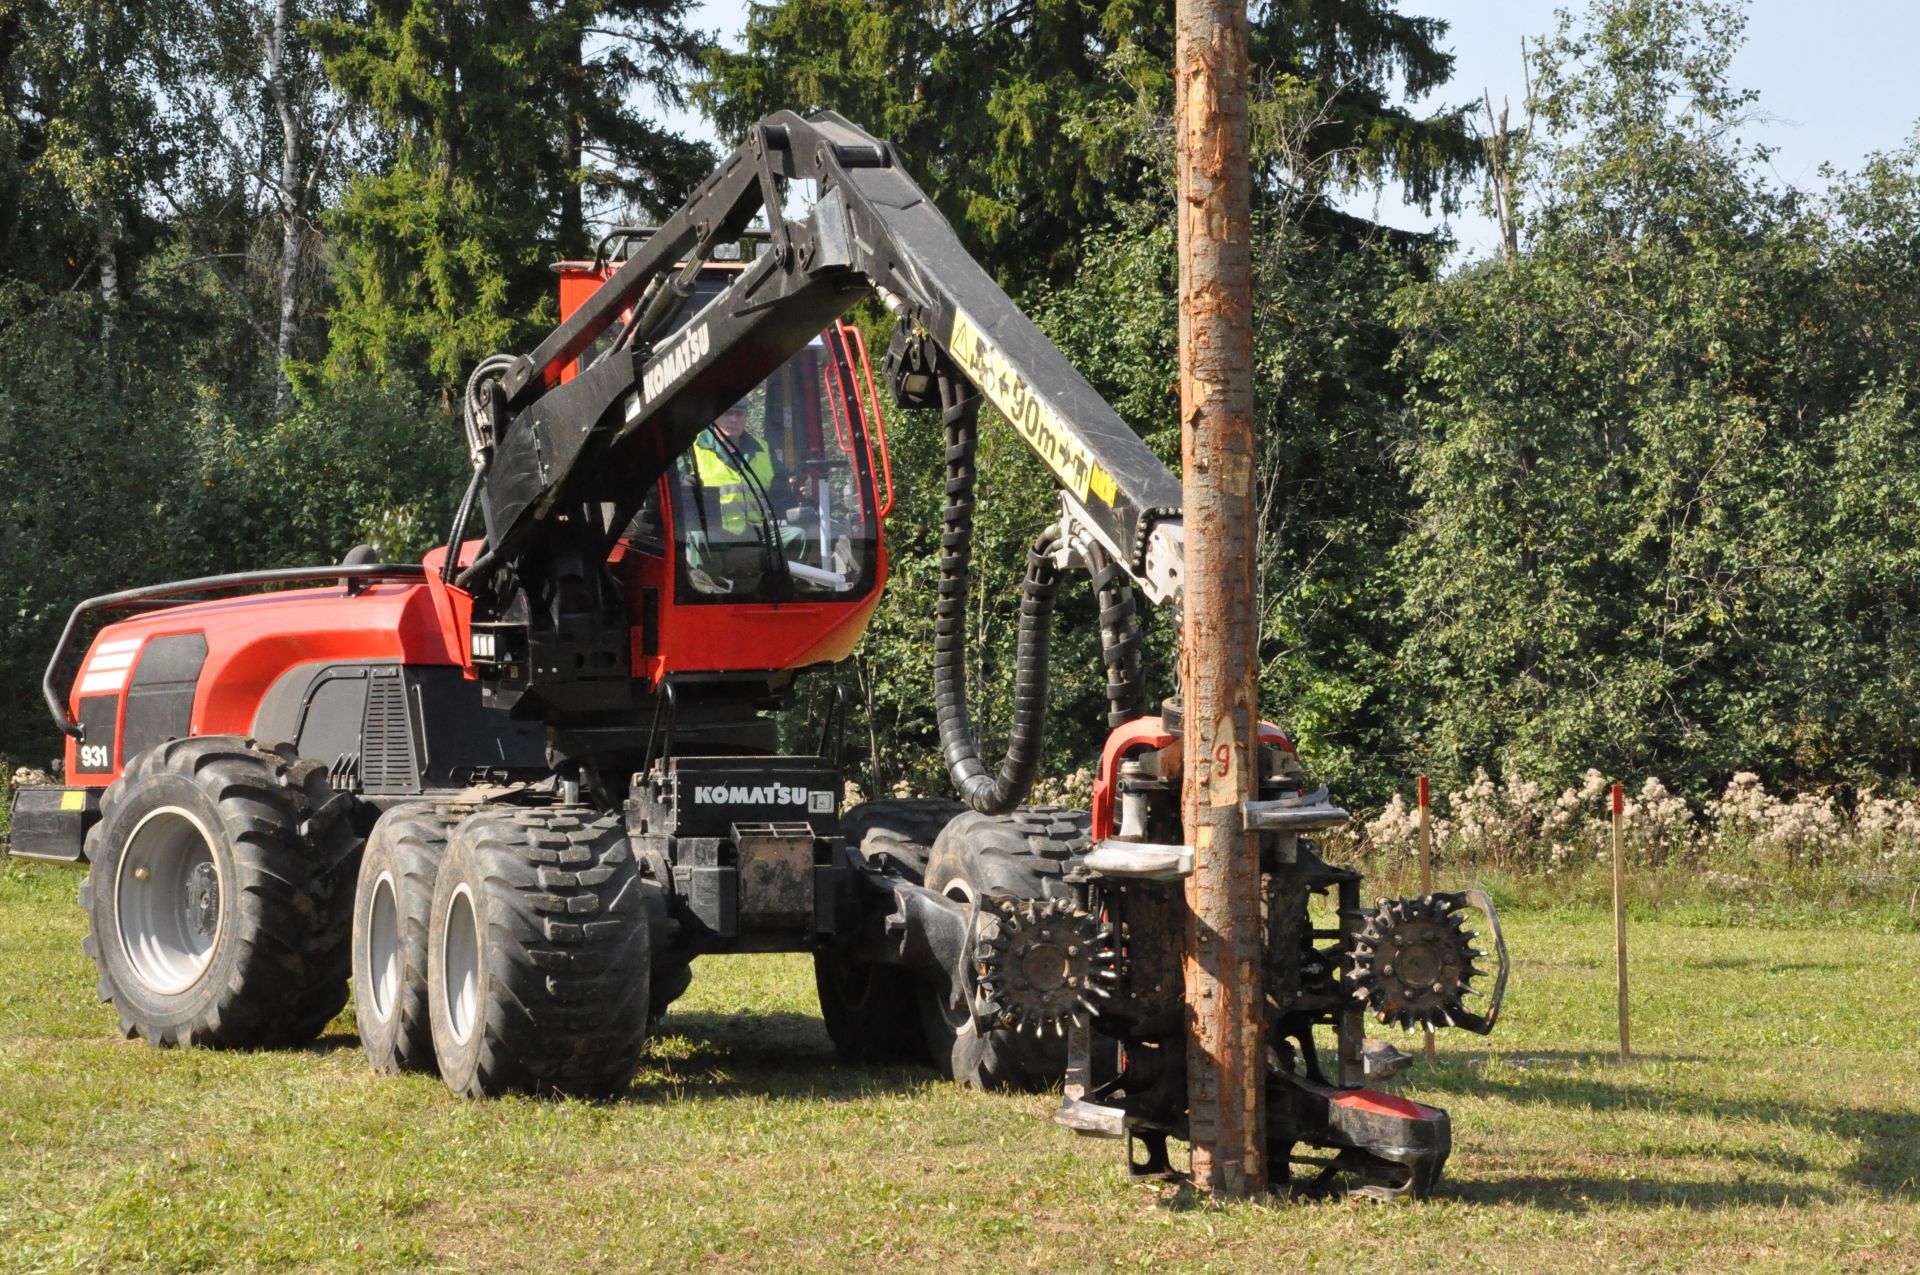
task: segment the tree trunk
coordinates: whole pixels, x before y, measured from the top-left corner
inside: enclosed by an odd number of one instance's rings
[[[1184,821],[1196,861],[1187,889],[1189,907],[1186,984],[1189,1009],[1188,1078],[1194,1185],[1222,1198],[1248,1197],[1265,1190],[1265,1032],[1257,849],[1242,827],[1240,804],[1252,793],[1255,746],[1257,642],[1250,242],[1250,180],[1246,94],[1248,25],[1245,0],[1176,0],[1176,94],[1182,442],[1185,483],[1185,598],[1181,653],[1185,746]]]
[[[98,237],[99,290],[102,306],[100,330],[102,349],[110,349],[114,341],[123,298],[123,291],[117,254],[125,223],[118,210],[109,210],[102,215]]]
[[[293,0],[276,0],[266,51],[266,76],[269,93],[278,117],[282,136],[277,201],[282,236],[279,278],[280,299],[278,327],[275,345],[276,374],[275,411],[284,412],[291,396],[287,365],[294,354],[299,333],[299,275],[305,248],[303,190],[299,125],[288,90],[285,63],[286,40],[293,22]]]
[[[562,176],[558,228],[558,246],[562,255],[585,255],[589,248],[584,221],[583,194],[580,172],[583,162],[583,141],[581,120],[578,111],[569,106],[565,111],[561,142],[561,156]],[[579,55],[576,47],[576,63]]]

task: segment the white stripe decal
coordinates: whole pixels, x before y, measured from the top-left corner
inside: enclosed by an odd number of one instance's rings
[[[135,653],[130,651],[116,654],[96,654],[86,667],[88,672],[99,672],[128,669],[135,659]]]
[[[105,655],[138,650],[144,641],[143,637],[111,641],[100,644],[95,651],[95,655]]]
[[[121,670],[109,672],[89,674],[81,680],[78,690],[79,694],[86,695],[108,691],[119,691],[124,685],[127,678],[127,671]]]

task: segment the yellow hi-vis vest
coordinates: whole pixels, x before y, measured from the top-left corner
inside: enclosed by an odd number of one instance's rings
[[[722,530],[737,535],[746,533],[750,526],[761,523],[762,517],[755,493],[710,429],[699,434],[693,449],[698,479],[703,489],[705,508],[718,511]],[[773,468],[769,450],[762,440],[749,435],[736,444],[751,474],[770,495],[773,479]]]

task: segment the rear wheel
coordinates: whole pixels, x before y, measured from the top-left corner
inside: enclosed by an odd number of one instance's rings
[[[914,974],[904,967],[860,961],[839,952],[825,951],[814,956],[816,983],[824,1024],[838,1056],[845,1062],[862,1065],[930,1062],[927,1041],[920,1024],[920,984]],[[849,811],[841,826],[850,845],[866,862],[919,879],[941,829],[965,809],[957,803],[941,800],[898,800],[863,803]]]
[[[968,812],[954,819],[942,832],[928,861],[925,886],[958,902],[986,904],[991,899],[1040,900],[1063,891],[1056,881],[1066,858],[1087,848],[1087,815],[1054,807],[1036,807],[997,817]],[[919,1014],[926,1043],[937,1070],[972,1088],[1041,1090],[1061,1082],[1066,1066],[1065,1037],[1031,1035],[1009,1028],[978,1030],[971,1009],[973,964],[969,961],[967,985],[951,992],[930,981],[919,984]],[[985,910],[979,918],[983,936],[991,936],[999,922]]]
[[[484,809],[463,820],[450,840],[434,886],[428,942],[428,982],[432,1040],[442,1077],[454,1092],[474,1098],[516,1091],[605,1096],[625,1088],[636,1068],[648,1027],[651,950],[643,888],[620,819],[584,808]]]
[[[900,966],[862,962],[837,952],[818,952],[814,956],[816,984],[824,1025],[840,1059],[855,1065],[910,1064],[931,1061],[926,1040],[919,1026],[919,984],[912,972]]]
[[[265,1047],[300,1044],[312,1040],[346,1003],[349,957],[347,938],[360,842],[351,822],[352,799],[329,788],[324,766],[299,759],[292,749],[224,735],[171,740],[135,758],[102,797],[102,819],[89,836],[89,873],[81,892],[90,927],[84,948],[99,970],[99,996],[117,1008],[122,1032],[158,1046]]]
[[[473,807],[421,802],[394,807],[375,824],[362,858],[355,904],[352,945],[355,1015],[363,1049],[375,1070],[385,1074],[432,1070],[434,1058],[428,999],[428,938],[435,881],[451,832]]]

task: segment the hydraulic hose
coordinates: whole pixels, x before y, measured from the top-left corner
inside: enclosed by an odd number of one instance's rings
[[[1050,528],[1037,539],[1029,553],[1017,635],[1013,719],[1005,755],[997,774],[990,774],[980,756],[967,705],[965,674],[967,597],[970,583],[979,398],[942,378],[943,422],[946,430],[945,501],[936,609],[935,666],[936,709],[943,754],[956,789],[969,807],[984,814],[1004,814],[1015,808],[1031,790],[1041,760],[1049,686],[1049,648],[1052,613],[1060,582],[1055,557],[1060,528]],[[1124,569],[1093,548],[1088,561],[1099,600],[1102,655],[1106,670],[1110,729],[1140,716],[1144,698],[1140,628],[1131,583]]]
[[[482,360],[468,377],[462,401],[462,418],[473,474],[457,509],[449,534],[442,571],[442,581],[465,584],[473,572],[457,576],[460,547],[492,455],[494,442],[485,414],[488,381],[502,378],[516,362],[510,354],[497,353]]]
[[[486,387],[488,381],[503,378],[516,362],[513,355],[497,353],[482,360],[469,376],[463,397],[463,422],[472,464],[476,469],[485,467],[495,441],[484,418]]]
[[[441,572],[442,582],[453,583],[456,579],[460,549],[484,475],[483,468],[475,468],[457,510],[448,536],[446,553]]]
[[[1094,545],[1085,551],[1098,602],[1103,665],[1107,673],[1108,727],[1113,730],[1141,716],[1145,711],[1145,680],[1143,662],[1143,636],[1131,579],[1125,569]]]
[[[1045,532],[1030,551],[1018,629],[1013,722],[998,775],[989,775],[973,733],[966,697],[966,615],[970,582],[979,397],[942,379],[943,421],[946,433],[945,498],[935,621],[935,696],[941,744],[952,782],[967,805],[984,814],[1004,814],[1014,809],[1031,789],[1041,757],[1048,686],[1047,659],[1052,608],[1059,582],[1051,551],[1056,531]]]

